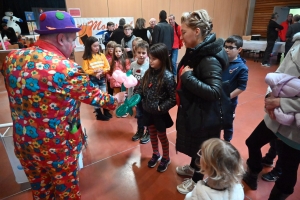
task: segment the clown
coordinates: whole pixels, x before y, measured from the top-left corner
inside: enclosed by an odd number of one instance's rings
[[[9,10],[5,12],[5,15],[2,19],[2,21],[6,23],[8,27],[12,27],[15,31],[17,33],[21,34],[21,30],[20,26],[16,23],[14,22],[23,22],[23,20],[14,16],[13,17],[13,12]]]
[[[76,34],[80,29],[75,26],[75,22],[73,18],[69,13],[61,11],[50,11],[42,13],[39,17],[40,28],[34,31],[40,35],[40,38],[33,46],[26,49],[20,49],[10,52],[0,68],[5,80],[8,98],[11,99],[10,104],[11,115],[13,123],[13,136],[15,152],[31,184],[33,199],[80,199],[78,169],[78,160],[82,147],[85,143],[85,138],[81,128],[80,115],[80,103],[84,103],[113,110],[118,102],[118,99],[106,93],[104,93],[89,83],[89,78],[75,62],[68,59],[72,52],[74,47],[73,41],[76,39]]]

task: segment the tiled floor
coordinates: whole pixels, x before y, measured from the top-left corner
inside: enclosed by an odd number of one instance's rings
[[[93,113],[93,107],[86,105],[82,105],[81,111],[82,121],[87,130],[88,136],[88,148],[83,150],[83,157],[84,167],[80,172],[80,187],[82,195],[82,199],[106,199],[110,200],[127,199],[137,200],[140,199],[153,199],[157,200],[162,199],[184,199],[184,196],[177,192],[176,185],[182,182],[185,177],[178,176],[175,171],[176,166],[189,163],[190,159],[186,156],[180,153],[176,153],[175,148],[176,131],[174,126],[167,130],[168,136],[170,143],[170,155],[172,162],[166,172],[162,173],[158,173],[155,168],[151,169],[147,167],[147,163],[152,154],[150,143],[141,146],[138,142],[132,142],[131,138],[136,129],[136,120],[134,117],[120,118],[113,118],[108,122],[96,121]],[[256,126],[262,119],[264,114],[263,107],[263,100],[266,89],[266,85],[263,80],[267,72],[275,71],[277,66],[273,66],[269,68],[260,67],[260,63],[256,63],[248,58],[249,74],[249,82],[247,90],[240,97],[234,124],[234,137],[232,142],[239,150],[243,158],[246,160],[248,152],[245,144],[245,140]],[[0,141],[0,199],[21,200],[31,199],[31,192],[28,184],[17,184],[2,143]],[[251,191],[245,184],[245,199],[262,200],[267,199],[273,184],[259,180],[259,186],[257,191]],[[0,77],[0,102],[1,108],[0,123],[6,123],[11,121],[9,113],[7,98],[3,85],[3,77]],[[291,200],[300,200],[300,183],[298,182],[295,188],[295,193],[287,199]],[[170,112],[175,122],[177,108],[173,108]],[[269,147],[265,146],[262,151],[266,152]],[[271,170],[271,168],[265,168],[263,172]],[[300,172],[297,173],[299,178]]]

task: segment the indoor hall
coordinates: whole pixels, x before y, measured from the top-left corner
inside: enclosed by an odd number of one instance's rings
[[[136,130],[136,119],[134,115],[126,118],[117,118],[114,116],[109,122],[97,121],[93,113],[93,107],[82,103],[81,108],[81,113],[82,125],[86,128],[88,137],[88,147],[83,149],[83,163],[84,167],[79,171],[80,183],[80,188],[82,195],[82,199],[105,199],[110,200],[114,199],[149,200],[168,199],[177,200],[184,199],[184,195],[180,194],[175,187],[182,182],[185,177],[177,175],[175,168],[189,163],[191,159],[183,154],[175,152],[176,130],[174,124],[171,128],[167,129],[167,133],[170,144],[170,153],[171,163],[166,171],[162,173],[157,172],[155,168],[148,168],[147,163],[151,157],[152,151],[150,142],[146,144],[139,144],[139,141],[134,142],[130,140]],[[254,62],[252,58],[247,58],[247,64],[249,68],[249,81],[246,91],[241,94],[239,98],[239,103],[236,110],[236,117],[234,123],[234,132],[232,143],[240,152],[244,161],[244,167],[248,154],[247,147],[245,141],[264,116],[264,99],[267,86],[264,81],[265,75],[269,72],[275,71],[278,65],[275,64],[269,68],[262,67],[260,63]],[[32,199],[31,192],[29,188],[29,184],[17,184],[5,150],[3,144],[0,142],[0,199],[17,200],[22,199]],[[255,191],[250,190],[246,184],[244,184],[245,200],[263,200],[267,199],[274,183],[264,181],[259,178],[258,189]],[[0,95],[1,112],[0,119],[0,123],[6,123],[11,121],[9,113],[8,101],[3,84],[3,78],[1,74]],[[287,200],[298,200],[300,195],[300,183],[298,182],[295,187],[294,193]],[[176,119],[177,106],[170,111],[174,123]],[[273,168],[264,168],[260,175],[271,170]],[[263,147],[263,154],[268,150],[269,144]],[[298,170],[298,178],[300,173]]]

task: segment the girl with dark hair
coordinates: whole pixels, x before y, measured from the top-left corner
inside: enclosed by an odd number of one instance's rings
[[[171,161],[169,155],[169,144],[165,129],[172,127],[173,122],[168,111],[176,105],[175,89],[176,85],[174,78],[171,72],[171,66],[168,54],[168,50],[165,44],[159,43],[150,47],[149,56],[150,67],[145,73],[137,90],[136,93],[141,95],[143,108],[144,109],[143,116],[144,125],[148,127],[150,135],[150,139],[153,151],[152,159],[148,163],[148,167],[152,168],[156,166],[157,162],[161,160],[161,161],[157,169],[158,172],[165,172]],[[158,139],[160,140],[163,151],[163,156],[160,155],[158,148]]]
[[[110,68],[109,64],[104,54],[100,52],[100,45],[98,39],[92,36],[88,38],[87,39],[85,43],[85,48],[83,56],[83,63],[82,68],[86,74],[88,74],[90,79],[93,84],[103,92],[106,92],[106,78],[105,73],[109,72]],[[103,114],[102,112],[100,108],[101,107],[95,107],[96,117],[97,121],[98,120],[108,121],[112,116],[107,109],[103,109]]]

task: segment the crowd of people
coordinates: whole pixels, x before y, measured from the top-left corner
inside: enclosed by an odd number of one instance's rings
[[[177,25],[174,14],[168,15],[163,9],[159,14],[159,23],[152,17],[149,22],[149,28],[145,27],[146,19],[137,18],[134,29],[123,17],[119,21],[119,26],[115,29],[113,22],[107,22],[107,31],[104,35],[105,52],[102,52],[98,39],[92,36],[86,39],[83,61],[80,65],[68,59],[73,50],[76,34],[80,29],[76,27],[74,20],[68,13],[60,11],[48,11],[40,15],[40,29],[35,31],[40,34],[39,40],[31,47],[10,52],[0,71],[4,76],[9,99],[13,123],[15,152],[21,163],[32,187],[32,192],[35,199],[65,198],[80,199],[78,172],[78,157],[86,138],[82,133],[80,119],[80,102],[94,106],[97,120],[107,121],[114,116],[110,111],[123,102],[114,95],[120,92],[128,93],[127,99],[137,93],[142,99],[136,106],[137,129],[131,140],[145,144],[150,142],[152,147],[152,156],[148,163],[148,168],[153,168],[158,164],[157,171],[162,173],[167,170],[172,158],[169,155],[169,142],[166,132],[174,123],[169,113],[170,108],[178,106],[176,125],[177,134],[176,143],[176,150],[190,157],[192,161],[186,165],[176,167],[177,174],[190,177],[177,186],[178,193],[186,194],[186,199],[244,199],[242,180],[252,189],[256,191],[258,175],[264,162],[260,148],[273,140],[280,148],[281,173],[270,194],[269,200],[285,199],[292,193],[297,179],[297,171],[300,160],[300,144],[299,129],[294,119],[291,125],[280,124],[274,115],[274,110],[280,107],[283,113],[300,112],[299,96],[280,98],[268,90],[265,100],[266,116],[246,141],[249,151],[246,170],[244,170],[240,153],[230,142],[233,136],[233,122],[239,95],[246,90],[248,78],[248,68],[245,60],[238,54],[242,51],[243,41],[239,35],[233,35],[224,40],[217,37],[213,31],[213,23],[206,9],[183,13],[180,19],[181,24]],[[300,75],[299,63],[300,34],[295,34],[294,43],[276,72],[296,76]],[[117,70],[124,72],[131,70],[138,83],[135,87],[125,88],[123,84],[115,80],[113,74]],[[186,48],[185,54],[177,66],[178,49],[184,44]],[[157,148],[160,141],[162,148],[162,152]],[[223,140],[220,139],[222,130],[224,130]]]
[[[261,65],[265,67],[270,67],[270,58],[272,55],[272,51],[274,47],[275,43],[279,36],[279,41],[281,42],[285,42],[285,47],[284,58],[292,46],[294,42],[293,41],[293,35],[300,31],[300,23],[299,25],[300,15],[298,14],[294,15],[292,14],[288,14],[287,19],[280,24],[277,23],[278,17],[280,16],[276,12],[271,15],[271,19],[269,21],[267,29],[267,44],[262,61]],[[279,63],[281,59],[281,53],[278,53],[277,58],[277,62]]]

